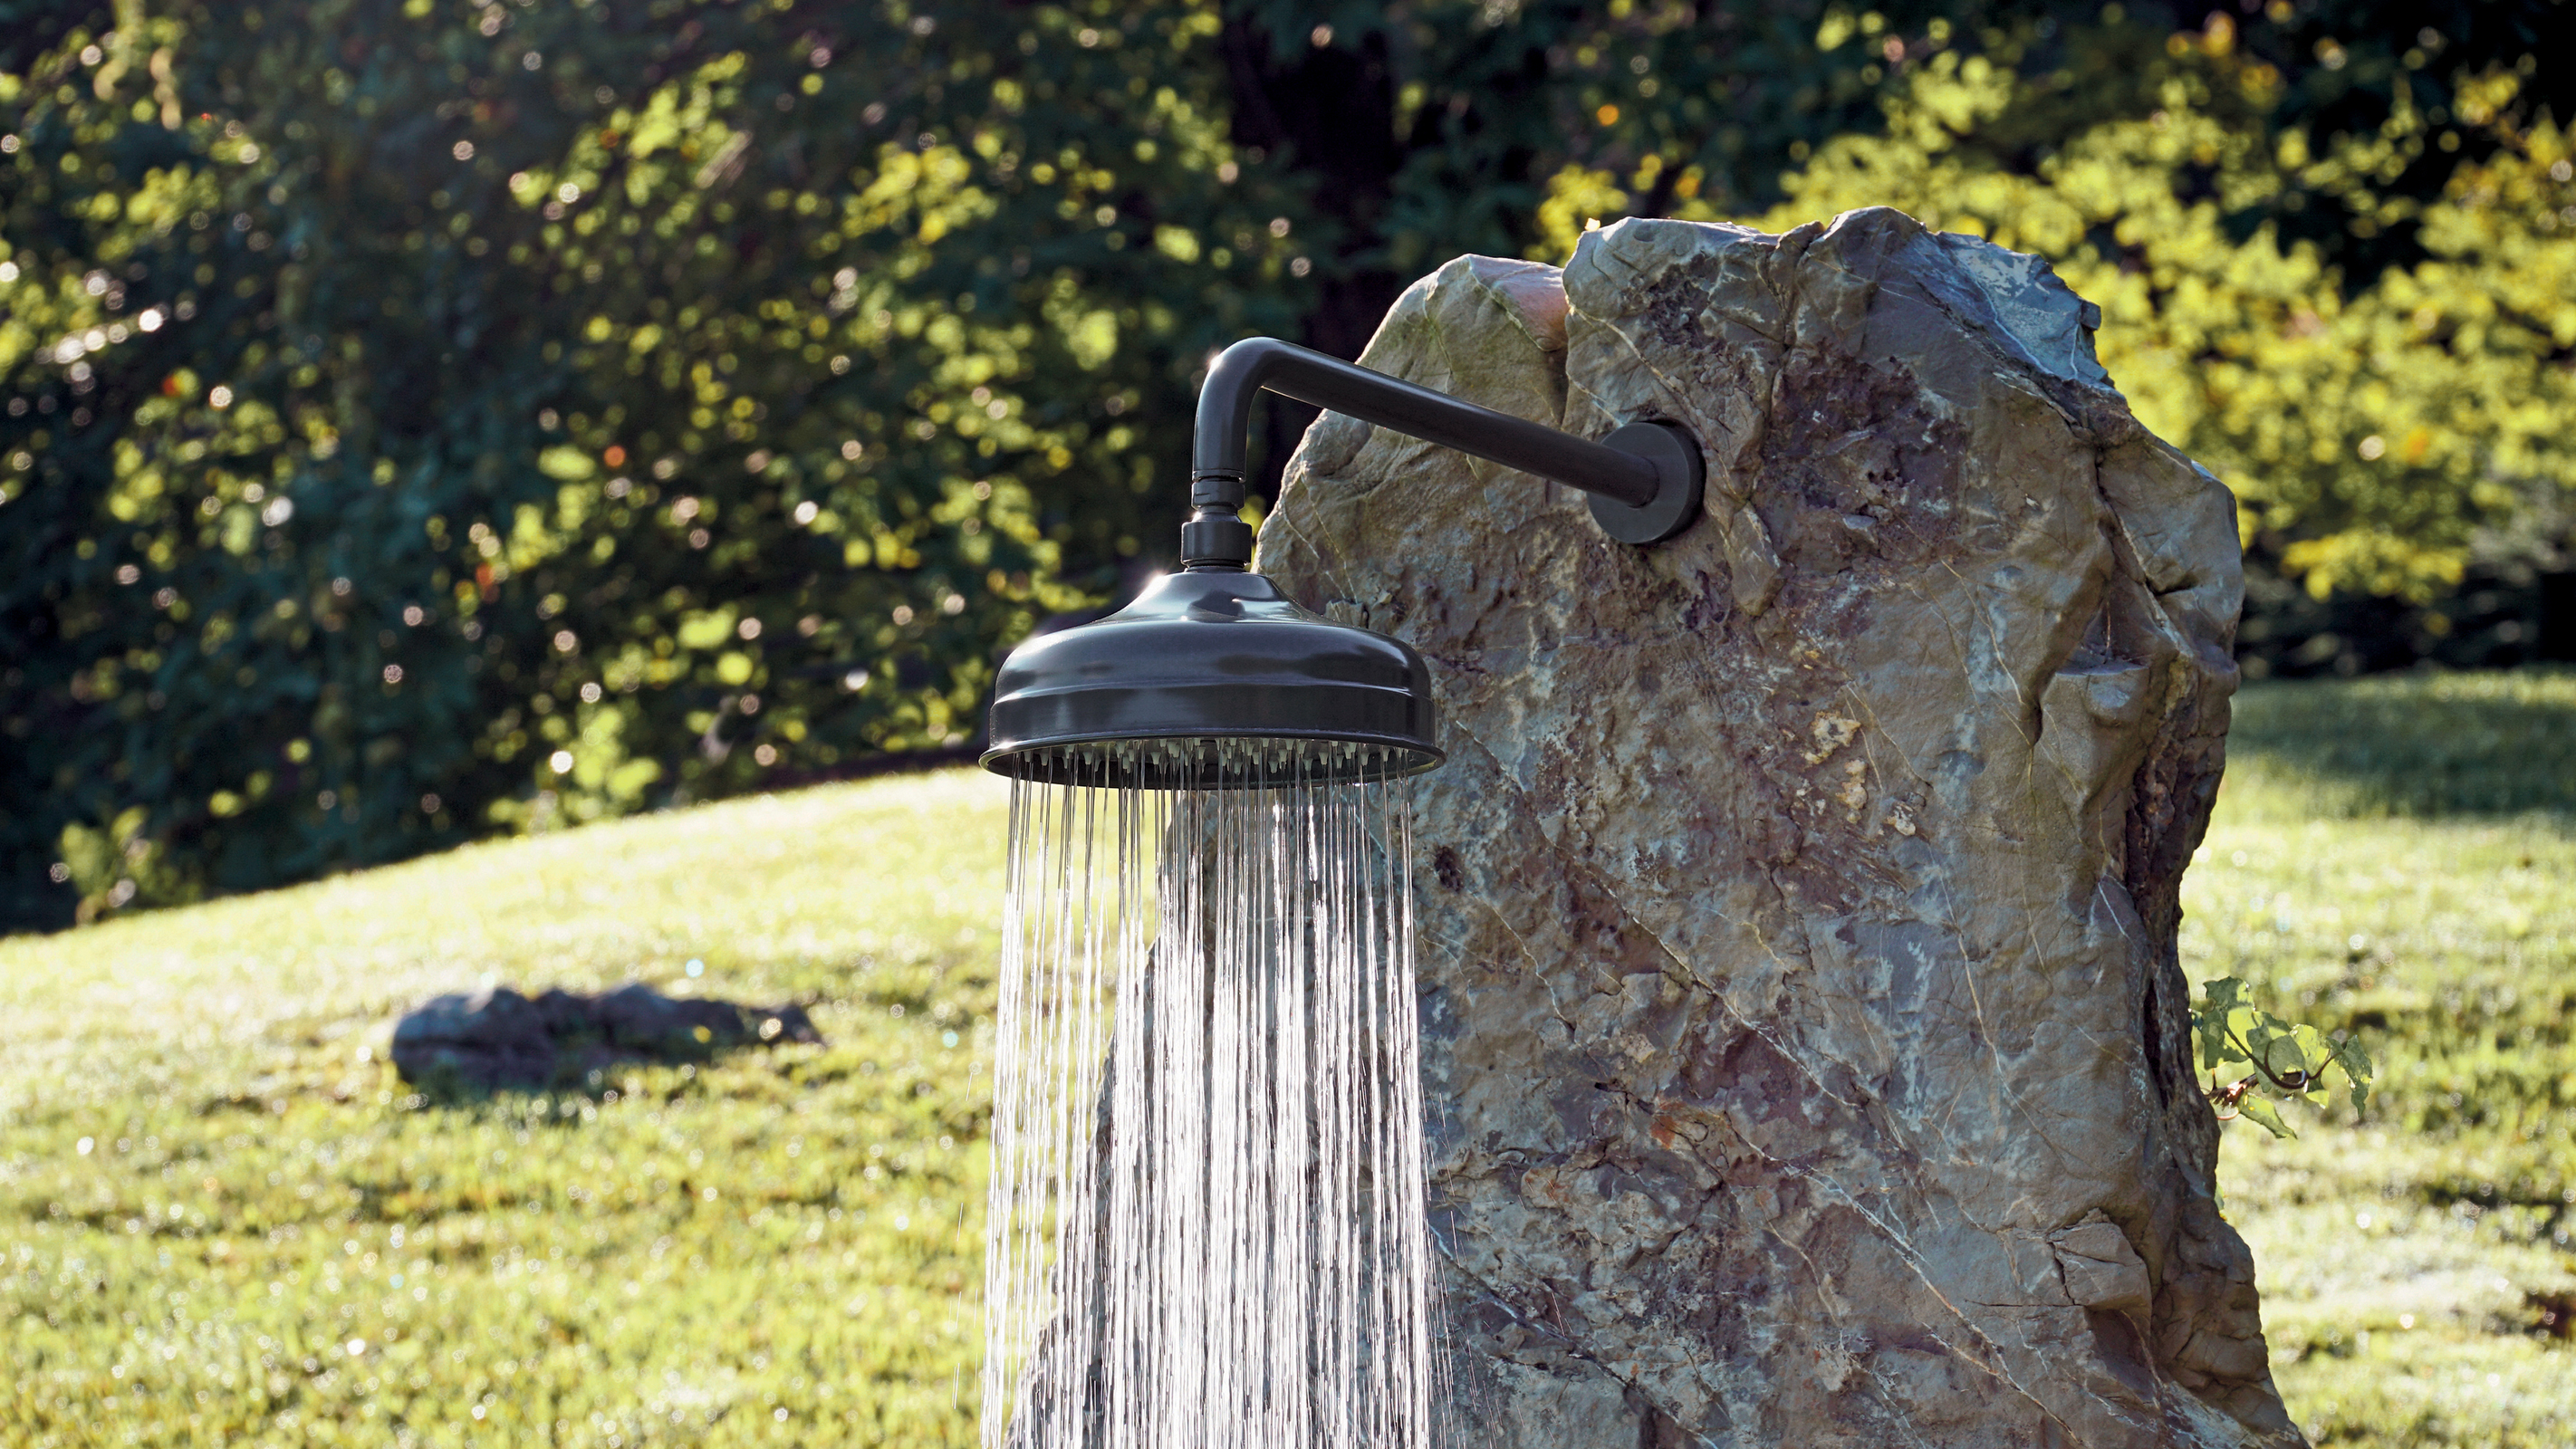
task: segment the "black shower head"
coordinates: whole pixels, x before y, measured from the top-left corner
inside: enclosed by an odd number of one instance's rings
[[[1242,571],[1209,570],[1167,575],[1121,612],[1096,623],[1031,639],[1008,656],[997,679],[985,767],[1014,778],[1115,787],[1207,789],[1272,784],[1387,780],[1419,774],[1441,764],[1428,671],[1420,655],[1398,639],[1318,617],[1286,598],[1266,576]]]
[[[1420,655],[1398,639],[1316,617],[1288,599],[1266,578],[1249,572],[1253,532],[1237,515],[1244,496],[1245,436],[1253,394],[1263,387],[1584,489],[1602,531],[1625,544],[1648,545],[1685,531],[1702,511],[1703,463],[1690,434],[1670,424],[1638,419],[1593,442],[1271,339],[1249,339],[1218,357],[1202,391],[1192,472],[1193,517],[1182,528],[1183,573],[1167,577],[1110,619],[1025,642],[1002,664],[990,713],[986,768],[1017,779],[1112,787],[1199,789],[1402,779],[1440,765],[1428,671]]]

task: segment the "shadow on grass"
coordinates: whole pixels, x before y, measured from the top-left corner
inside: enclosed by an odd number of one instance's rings
[[[2576,669],[2532,669],[2504,672],[2407,674],[2345,681],[2274,682],[2249,685],[2237,698],[2229,744],[2230,773],[2261,782],[2282,774],[2321,786],[2323,813],[2347,816],[2428,818],[2549,812],[2564,816],[2576,828]]]

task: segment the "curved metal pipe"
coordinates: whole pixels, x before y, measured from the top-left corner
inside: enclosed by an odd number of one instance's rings
[[[1265,388],[1288,397],[1555,480],[1636,507],[1651,501],[1659,485],[1651,462],[1521,418],[1495,411],[1314,351],[1269,338],[1253,338],[1231,345],[1212,365],[1200,395],[1192,460],[1193,502],[1200,479],[1244,479],[1250,414],[1256,392]]]
[[[1649,424],[1620,429],[1614,444],[1590,441],[1275,339],[1253,338],[1229,346],[1212,364],[1200,395],[1193,451],[1191,500],[1195,515],[1183,526],[1183,563],[1193,569],[1244,568],[1251,557],[1251,530],[1234,516],[1243,501],[1250,414],[1256,393],[1263,389],[1563,483],[1594,496],[1594,511],[1616,538],[1643,544],[1677,532],[1698,509],[1701,470],[1696,447],[1677,429]],[[1653,519],[1653,526],[1615,526],[1631,514]],[[1652,431],[1651,439],[1632,434],[1640,426]]]

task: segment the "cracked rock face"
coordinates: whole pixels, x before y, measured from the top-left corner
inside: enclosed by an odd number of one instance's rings
[[[2217,481],[2139,427],[2092,357],[2092,311],[2037,261],[1875,209],[1779,236],[1701,224],[1634,220],[1587,235],[1568,268],[1464,257],[1408,290],[1363,358],[1378,369],[1591,437],[1638,418],[1683,423],[1710,465],[1706,516],[1669,544],[1634,550],[1601,536],[1576,493],[1331,414],[1307,434],[1261,537],[1261,567],[1309,607],[1405,637],[1432,661],[1450,764],[1424,782],[1416,860],[1435,1193],[1467,1442],[1504,1447],[2299,1444],[2269,1378],[2250,1253],[2212,1201],[2216,1125],[2191,1080],[2176,891],[2220,777],[2241,583],[2232,502]]]

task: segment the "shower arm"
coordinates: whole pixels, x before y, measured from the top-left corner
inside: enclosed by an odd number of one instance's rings
[[[1266,390],[1569,485],[1590,495],[1593,515],[1614,538],[1633,544],[1655,543],[1680,531],[1699,513],[1704,470],[1696,443],[1681,428],[1658,422],[1630,423],[1596,442],[1468,402],[1274,338],[1252,338],[1230,346],[1212,363],[1199,399],[1191,471],[1192,516],[1183,526],[1182,562],[1190,570],[1241,570],[1250,564],[1254,534],[1237,514],[1244,500],[1248,430],[1255,393]]]

